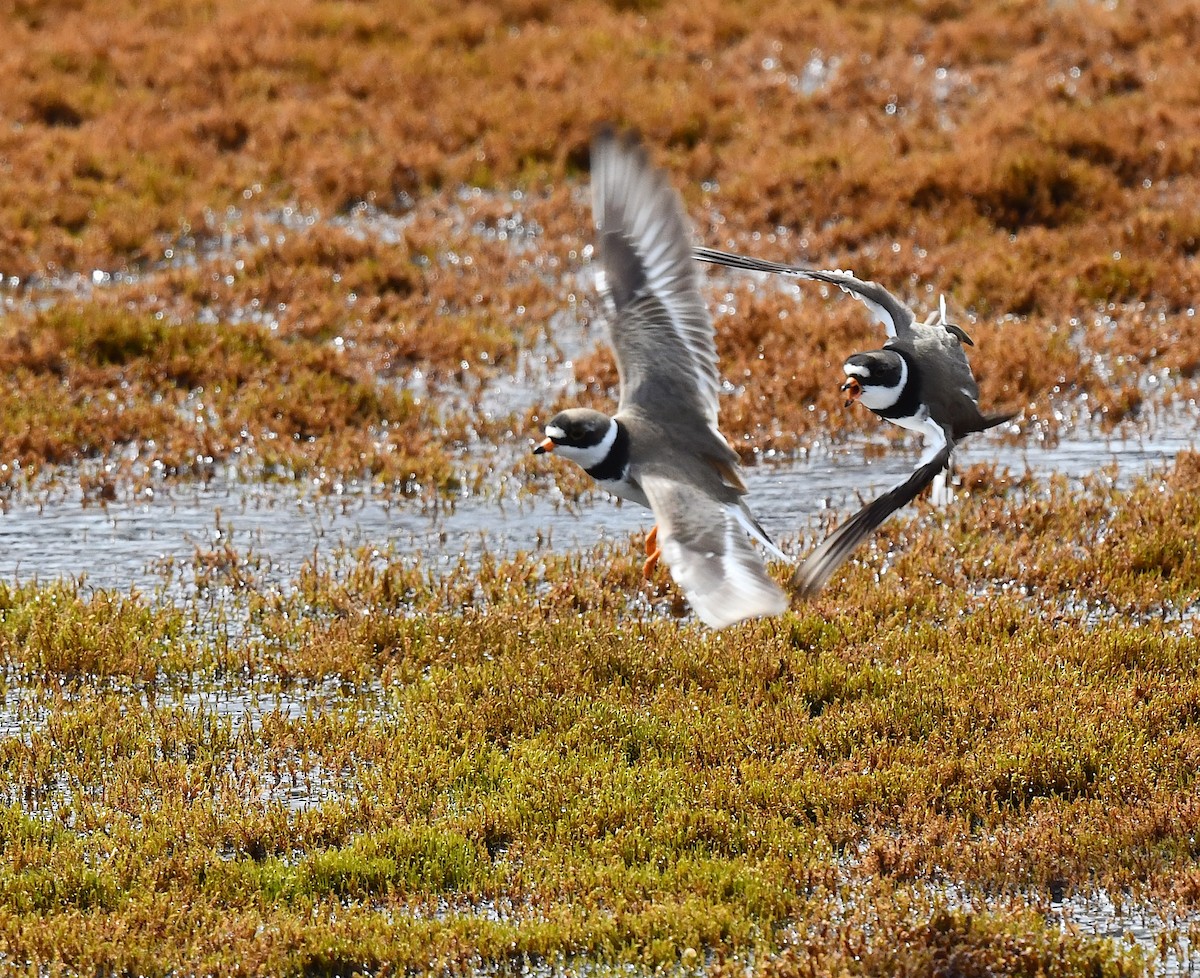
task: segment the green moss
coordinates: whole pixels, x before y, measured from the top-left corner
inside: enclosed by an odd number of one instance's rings
[[[1172,470],[1129,489],[982,478],[947,511],[916,510],[888,525],[814,604],[716,635],[668,616],[681,605],[669,581],[642,602],[635,540],[573,554],[480,555],[436,577],[404,553],[347,555],[274,588],[237,546],[195,556],[196,595],[178,606],[66,584],[0,586],[0,945],[14,973],[289,975],[554,970],[780,975],[1126,975],[1161,963],[1058,927],[1039,912],[1055,893],[1103,890],[1160,908],[1197,901],[1195,819],[1200,682],[1190,621],[1200,579],[1194,548],[1200,466],[1186,454]],[[181,476],[240,459],[250,478],[366,479],[401,492],[496,484],[469,444],[510,444],[543,423],[556,390],[537,388],[511,419],[484,416],[489,382],[526,382],[529,350],[563,360],[562,310],[590,315],[580,256],[591,238],[585,190],[589,136],[606,119],[641,129],[707,242],[820,265],[853,265],[925,308],[925,285],[975,314],[973,360],[988,404],[1050,408],[1081,393],[1111,423],[1163,402],[1140,385],[1143,370],[1166,371],[1186,399],[1197,341],[1188,265],[1197,233],[1185,205],[1196,163],[1194,26],[1187,13],[1019,4],[732,5],[710,0],[554,4],[541,0],[411,5],[402,19],[361,4],[20,3],[13,10],[5,84],[12,122],[1,194],[0,457],[29,469],[103,459],[78,479],[88,502],[110,500],[152,463]],[[737,313],[719,318],[723,428],[741,449],[791,451],[877,422],[840,409],[835,375],[846,352],[879,341],[857,304],[730,279],[711,286]],[[609,352],[572,356],[584,399],[608,406],[617,380]],[[500,473],[533,491],[553,480],[523,462]],[[586,477],[555,472],[569,498]]]
[[[89,600],[82,599],[75,588],[65,585],[42,586],[0,584],[0,660],[5,668],[20,675],[56,675],[67,677],[152,679],[161,672],[177,675],[189,673],[197,663],[192,646],[183,634],[183,617],[170,609],[153,610],[138,601],[102,592]]]
[[[723,970],[751,960],[769,973],[933,974],[950,959],[970,974],[1140,974],[1139,957],[1047,924],[1035,911],[1050,893],[1102,889],[1153,905],[1178,889],[1196,855],[1188,814],[1195,789],[1200,670],[1187,628],[1110,618],[1098,629],[1089,610],[1069,611],[1074,590],[1129,602],[1191,599],[1194,573],[1186,551],[1158,550],[1159,573],[1129,572],[1145,541],[1177,537],[1195,518],[1196,459],[1184,454],[1173,469],[1121,492],[1100,481],[1083,493],[1033,484],[961,498],[952,513],[889,524],[879,536],[891,569],[880,577],[870,548],[833,581],[818,605],[716,635],[627,605],[638,570],[624,543],[587,555],[494,555],[436,578],[415,565],[365,552],[331,567],[309,567],[290,589],[251,593],[244,632],[212,624],[209,600],[175,612],[64,585],[3,591],[7,702],[22,702],[17,735],[0,739],[0,838],[10,859],[0,874],[0,934],[24,957],[134,968],[168,945],[171,967],[223,969],[235,958],[255,975],[337,965],[352,946],[364,961],[505,969],[522,960]],[[1072,554],[1101,524],[1107,531],[1082,573]],[[185,668],[154,637],[189,634]],[[223,942],[190,937],[221,919]],[[1035,586],[1023,594],[996,583],[1010,578]],[[948,883],[963,905],[944,905]]]

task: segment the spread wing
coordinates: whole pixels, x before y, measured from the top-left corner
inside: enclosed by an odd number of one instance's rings
[[[763,560],[750,543],[746,519],[738,502],[722,503],[695,486],[659,475],[646,475],[641,482],[655,515],[663,558],[698,616],[709,626],[719,629],[748,618],[781,614],[788,606],[787,596],[766,573]]]
[[[803,598],[814,597],[863,540],[893,513],[911,501],[947,466],[953,443],[945,439],[944,443],[930,460],[920,465],[906,481],[868,504],[829,535],[805,560],[793,575],[792,585]]]
[[[834,285],[864,303],[877,321],[883,325],[889,337],[903,336],[911,332],[916,317],[909,307],[877,283],[859,279],[849,272],[820,270],[757,259],[709,248],[697,247],[694,251],[694,258],[710,263],[747,270],[787,275]]]
[[[619,413],[636,406],[652,416],[684,421],[695,418],[716,429],[719,383],[712,322],[698,288],[698,276],[691,256],[690,235],[680,201],[663,174],[651,165],[644,149],[633,137],[618,138],[610,131],[602,131],[592,145],[591,177],[600,266],[597,285],[608,300],[611,337],[621,381]]]

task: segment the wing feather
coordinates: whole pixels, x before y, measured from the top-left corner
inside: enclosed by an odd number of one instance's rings
[[[763,560],[750,542],[739,502],[721,503],[697,487],[659,475],[645,476],[642,483],[656,518],[662,554],[674,578],[700,619],[717,630],[748,618],[779,615],[789,606],[787,596],[767,574]]]
[[[652,166],[643,147],[632,137],[620,138],[607,129],[596,136],[592,149],[593,212],[598,234],[598,253],[603,275],[597,281],[610,298],[610,332],[621,381],[619,412],[637,406],[652,415],[685,421],[700,421],[715,429],[717,423],[719,378],[711,318],[699,291],[699,282],[690,247],[691,234],[679,199],[661,172]]]
[[[888,336],[894,338],[911,332],[916,317],[910,308],[878,283],[859,279],[849,272],[838,270],[823,270],[784,264],[697,246],[694,250],[694,258],[710,263],[747,270],[779,274],[832,284],[861,301],[880,324],[884,326]]]
[[[801,596],[807,598],[814,597],[863,540],[892,514],[915,498],[947,466],[953,444],[947,440],[932,459],[919,466],[907,480],[865,506],[856,514],[831,533],[806,559],[793,575],[792,585]]]

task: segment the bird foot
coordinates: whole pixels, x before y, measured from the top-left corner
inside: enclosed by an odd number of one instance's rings
[[[643,566],[643,577],[647,580],[651,579],[661,554],[661,550],[658,545],[657,540],[657,525],[646,535],[645,546],[645,550],[647,557]]]

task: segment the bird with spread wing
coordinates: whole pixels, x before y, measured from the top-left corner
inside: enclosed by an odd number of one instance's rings
[[[657,524],[647,537],[644,573],[648,578],[660,555],[697,614],[708,625],[718,629],[748,618],[780,614],[787,608],[787,596],[768,574],[751,537],[776,557],[786,560],[748,509],[737,456],[717,428],[719,378],[712,322],[699,290],[698,274],[691,256],[690,232],[678,197],[636,139],[602,131],[592,143],[591,176],[599,265],[597,284],[607,312],[620,383],[619,405],[614,416],[582,407],[562,411],[550,420],[535,453],[552,452],[582,466],[605,490],[652,510]]]
[[[847,407],[857,400],[881,418],[923,435],[926,450],[911,477],[865,506],[830,534],[796,570],[791,583],[804,598],[815,595],[856,547],[893,513],[914,499],[948,467],[952,450],[963,437],[1010,421],[1018,412],[982,413],[979,404],[979,390],[963,348],[974,344],[962,327],[947,321],[943,296],[938,311],[919,322],[911,309],[882,286],[841,270],[828,271],[767,261],[700,246],[693,251],[700,261],[745,270],[785,275],[834,285],[863,303],[889,336],[881,349],[850,355],[843,366]]]

